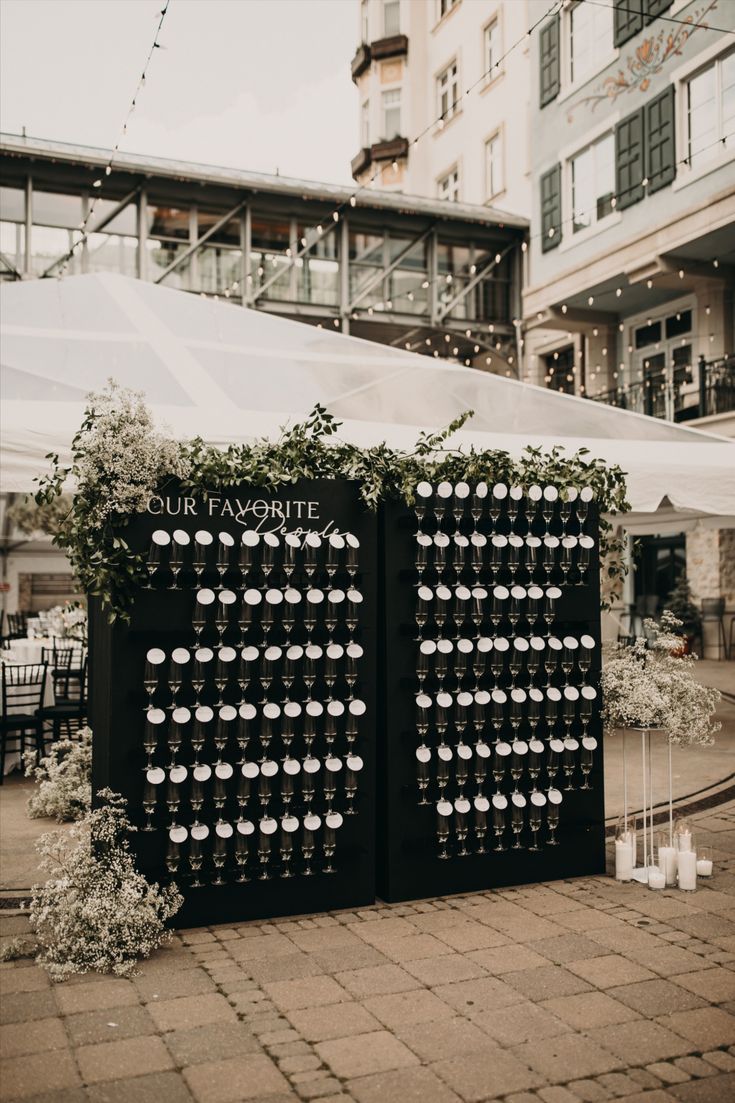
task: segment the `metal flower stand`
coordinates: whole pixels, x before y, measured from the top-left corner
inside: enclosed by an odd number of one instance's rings
[[[665,730],[657,728],[631,728],[640,735],[641,789],[641,804],[643,851],[643,865],[637,866],[637,853],[633,854],[633,879],[644,884],[649,884],[652,872],[660,868],[656,858],[656,850],[654,838],[654,810],[655,804],[653,774],[653,736],[660,736],[666,738]],[[674,848],[673,827],[672,757],[670,741],[666,739],[669,826],[668,831],[668,848]],[[628,792],[628,750],[626,742],[627,729],[623,729],[624,817],[626,831],[630,815]],[[661,871],[666,875],[666,883],[671,883],[665,868]]]

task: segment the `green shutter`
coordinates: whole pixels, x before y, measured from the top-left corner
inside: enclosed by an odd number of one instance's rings
[[[669,184],[674,180],[676,172],[675,135],[675,109],[674,86],[670,85],[666,90],[645,105],[646,176],[648,177],[648,192],[652,193]]]
[[[560,163],[540,177],[541,207],[541,223],[542,233],[541,246],[542,252],[546,252],[557,247],[561,241],[562,233],[561,167]]]
[[[614,46],[618,48],[639,32],[644,27],[644,0],[614,0]]]
[[[643,184],[645,169],[644,141],[645,109],[641,108],[621,121],[615,130],[616,178],[616,189],[617,209],[624,209],[638,202],[644,197],[645,191]]]
[[[645,9],[646,23],[650,23],[656,18],[664,13],[672,4],[674,0],[645,0]]]
[[[540,106],[543,107],[556,98],[560,90],[560,19],[558,14],[545,23],[540,32]]]

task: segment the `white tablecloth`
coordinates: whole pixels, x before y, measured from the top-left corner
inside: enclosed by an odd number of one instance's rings
[[[10,641],[8,650],[10,660],[17,663],[38,663],[42,661],[44,648],[51,651],[54,642],[49,638],[38,638],[36,639],[18,639]]]

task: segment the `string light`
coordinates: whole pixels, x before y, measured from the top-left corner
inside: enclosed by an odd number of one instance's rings
[[[160,12],[157,27],[134,93],[116,140],[104,169],[104,176],[109,178],[122,141],[127,132],[128,122],[136,107],[138,95],[145,85],[148,68],[155,50],[160,48],[159,38],[171,0],[166,0]],[[100,177],[94,181],[92,185],[96,192],[79,227],[81,235],[71,246],[67,253],[51,267],[61,266],[59,276],[64,276],[68,268],[69,262],[78,248],[86,243],[90,232],[88,228],[101,194],[103,181]]]

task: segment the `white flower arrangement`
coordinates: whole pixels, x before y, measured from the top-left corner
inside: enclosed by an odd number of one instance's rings
[[[33,885],[29,911],[30,927],[36,943],[36,960],[56,981],[92,971],[128,976],[134,972],[138,958],[147,956],[172,937],[164,924],[180,909],[183,899],[174,884],[163,888],[149,882],[136,870],[126,837],[133,829],[126,815],[124,798],[108,789],[97,794],[105,803],[90,812],[68,832],[57,831],[43,835],[35,845],[41,856],[41,868],[53,874],[45,884]]]
[[[47,755],[36,764],[35,753],[29,752],[25,757],[27,777],[33,777],[39,784],[28,800],[27,809],[30,818],[54,818],[59,822],[79,820],[89,811],[91,804],[92,735],[90,727],[80,728],[77,740],[59,740],[53,743]]]
[[[685,641],[679,631],[683,624],[669,611],[664,611],[660,623],[650,620],[644,622],[645,637],[638,638],[633,645],[619,646],[605,664],[601,681],[604,702],[603,719],[607,731],[631,727],[664,730],[672,744],[682,745],[710,745],[721,725],[712,719],[721,696],[718,690],[703,685],[694,678],[696,656],[685,654]]]
[[[42,627],[51,638],[77,640],[81,642],[86,642],[87,632],[87,613],[85,607],[79,602],[68,602],[63,605],[56,606],[38,615]]]
[[[190,467],[177,442],[156,430],[151,412],[145,403],[143,393],[130,390],[111,380],[105,390],[88,397],[93,414],[84,425],[75,442],[76,464],[74,472],[80,486],[96,497],[96,522],[102,522],[113,515],[129,515],[145,511],[150,497],[162,478],[187,475]]]

